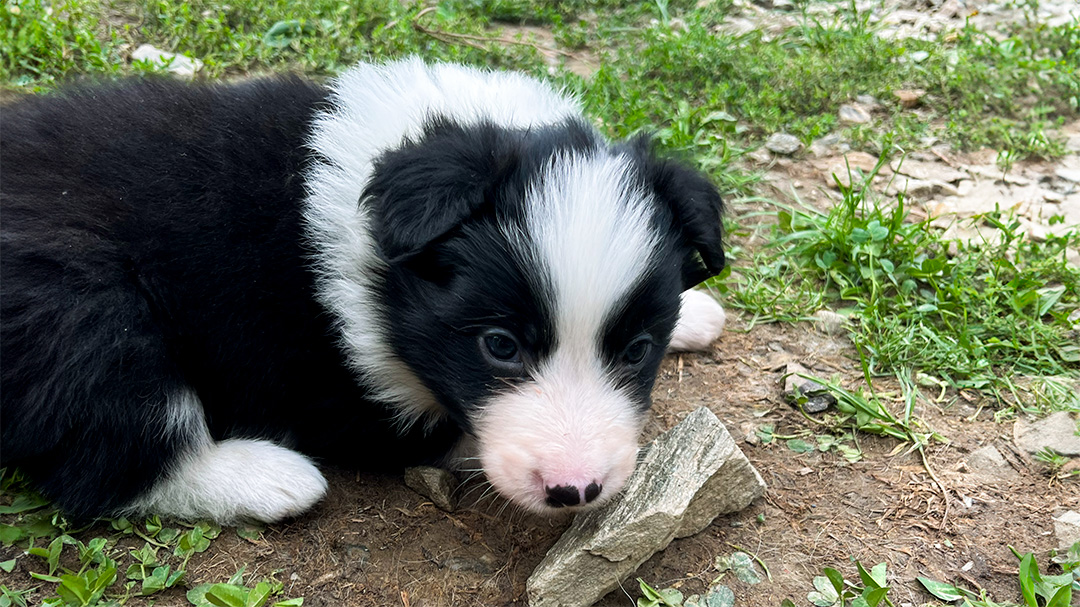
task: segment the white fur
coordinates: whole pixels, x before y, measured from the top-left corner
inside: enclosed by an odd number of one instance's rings
[[[580,491],[592,481],[604,486],[594,505],[602,503],[618,492],[634,468],[643,417],[635,403],[612,386],[606,377],[593,347],[576,340],[572,345],[560,347],[534,379],[483,404],[482,411],[474,421],[481,465],[488,479],[499,492],[525,508],[536,511],[545,510],[546,487],[574,485]]]
[[[721,335],[726,321],[726,315],[722,306],[710,294],[697,290],[689,290],[682,293],[679,318],[669,345],[669,351],[678,352],[706,351]]]
[[[627,157],[602,152],[588,156],[572,155],[553,159],[526,197],[528,237],[513,239],[527,265],[541,269],[555,298],[556,330],[558,340],[576,339],[591,340],[598,348],[603,322],[622,305],[625,296],[649,269],[649,261],[658,243],[658,237],[650,227],[654,207],[647,194],[629,183],[627,176],[632,174]]]
[[[184,519],[208,518],[225,525],[246,520],[273,522],[305,512],[325,495],[327,488],[326,480],[309,458],[266,440],[233,439],[215,443],[211,438],[203,417],[201,405],[193,393],[186,392],[170,400],[170,411],[185,410],[182,414],[170,412],[170,420],[177,420],[170,431],[187,434],[195,438],[190,451],[181,457],[172,470],[147,493],[124,510],[130,514],[147,512]]]
[[[316,256],[319,300],[339,319],[342,338],[351,367],[377,399],[395,406],[405,427],[428,415],[432,422],[444,412],[413,372],[393,355],[374,293],[374,277],[382,269],[370,228],[370,210],[357,202],[370,178],[373,160],[381,153],[421,134],[422,125],[433,115],[442,115],[467,126],[485,120],[512,127],[551,124],[581,114],[578,103],[540,82],[518,74],[486,71],[455,65],[427,65],[415,58],[379,65],[362,64],[344,73],[331,84],[333,108],[318,115],[310,144],[322,157],[310,173],[305,219]]]
[[[576,486],[580,494],[592,481],[604,486],[596,505],[616,494],[634,468],[642,419],[639,406],[612,383],[600,355],[604,324],[624,305],[626,295],[650,269],[650,257],[659,243],[650,226],[652,207],[644,193],[627,182],[628,159],[605,152],[590,156],[571,155],[554,159],[527,198],[527,235],[508,234],[524,261],[543,272],[543,290],[554,298],[556,345],[553,354],[527,383],[482,405],[475,421],[482,466],[495,488],[528,509],[544,510],[545,487]]]
[[[166,413],[164,420],[164,438],[168,439],[177,438],[184,439],[189,436],[202,436],[206,431],[206,426],[202,404],[194,392],[190,390],[185,390],[168,399],[165,405]]]

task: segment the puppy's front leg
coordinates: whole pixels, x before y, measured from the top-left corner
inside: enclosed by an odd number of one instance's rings
[[[226,441],[205,443],[181,460],[176,468],[133,506],[133,510],[169,515],[186,519],[210,518],[222,524],[231,524],[246,520],[272,522],[304,512],[321,499],[327,491],[327,482],[311,460],[299,453],[264,440],[232,439]]]
[[[668,348],[672,352],[705,351],[722,333],[726,320],[726,315],[722,306],[707,292],[692,289],[682,293],[679,317]]]

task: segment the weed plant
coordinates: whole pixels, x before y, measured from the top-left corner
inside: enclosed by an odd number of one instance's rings
[[[221,532],[221,527],[205,522],[172,526],[153,516],[141,522],[133,522],[123,517],[76,529],[45,500],[28,489],[18,472],[0,469],[0,495],[16,496],[9,504],[0,505],[0,514],[5,522],[0,524],[0,544],[23,548],[22,555],[0,563],[0,570],[11,573],[20,559],[39,560],[45,572],[32,571],[28,574],[41,584],[30,588],[12,589],[0,584],[0,607],[26,607],[33,604],[48,607],[120,606],[134,596],[152,597],[170,588],[186,586],[185,575],[191,557],[208,549]],[[273,597],[282,593],[285,586],[273,576],[257,581],[249,580],[254,586],[246,587],[243,567],[225,583],[196,585],[187,591],[188,602],[196,607],[301,607],[303,598],[279,600]],[[242,526],[236,533],[245,539],[257,539],[259,532]]]
[[[124,61],[127,51],[144,42],[202,60],[204,77],[267,71],[298,71],[318,77],[336,74],[354,62],[417,54],[431,60],[448,60],[549,74],[558,82],[580,93],[587,107],[616,136],[661,126],[660,143],[673,149],[690,149],[698,159],[747,147],[767,133],[789,131],[807,143],[830,132],[844,131],[858,144],[873,149],[882,133],[894,132],[897,144],[910,145],[932,135],[966,147],[987,145],[1007,151],[1009,158],[1060,156],[1065,150],[1052,131],[1064,118],[1080,115],[1080,21],[1048,27],[1031,18],[1007,25],[993,36],[968,25],[929,41],[885,37],[871,16],[848,3],[829,16],[801,14],[798,26],[769,36],[757,30],[737,36],[721,29],[731,2],[717,1],[701,7],[690,1],[622,3],[605,0],[570,0],[550,3],[533,0],[444,0],[431,4],[384,0],[295,2],[256,0],[134,0],[122,3],[87,0],[5,0],[0,11],[0,86],[30,90],[82,75],[109,76],[154,68]],[[547,28],[564,52],[584,52],[598,71],[589,79],[547,68],[530,33],[504,29],[522,24]],[[883,104],[876,124],[845,127],[836,118],[838,106],[864,94],[877,97]],[[920,115],[901,109],[891,94],[899,88],[921,88],[928,92]],[[735,173],[721,163],[710,168],[723,180]]]
[[[1038,242],[1024,238],[1019,221],[1000,210],[972,219],[992,228],[995,236],[974,244],[946,239],[930,219],[912,220],[902,194],[891,200],[876,198],[866,186],[887,159],[883,156],[877,168],[851,187],[841,187],[842,200],[827,213],[802,204],[780,207],[777,224],[768,228],[770,248],[735,276],[731,295],[736,304],[766,320],[795,318],[826,305],[836,305],[858,322],[852,336],[870,375],[890,374],[900,369],[913,369],[958,389],[989,390],[1002,399],[1023,389],[1067,407],[1080,408],[1067,386],[1080,375],[1080,338],[1070,317],[1080,308],[1080,270],[1066,262],[1066,248],[1080,246],[1080,231]],[[1046,389],[1056,382],[1065,390]]]

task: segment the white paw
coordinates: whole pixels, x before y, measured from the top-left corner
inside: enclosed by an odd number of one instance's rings
[[[726,315],[722,306],[707,292],[695,290],[689,290],[682,293],[679,318],[668,349],[673,352],[704,351],[721,335],[726,321]]]
[[[221,524],[231,524],[246,520],[273,522],[302,513],[319,501],[327,492],[327,482],[311,460],[304,455],[263,440],[234,439],[206,445],[182,461],[174,472],[158,483],[148,494],[133,505],[133,509],[187,519],[210,518]]]

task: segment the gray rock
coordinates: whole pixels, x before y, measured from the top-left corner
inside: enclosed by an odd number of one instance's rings
[[[840,106],[838,113],[838,117],[841,123],[860,124],[865,124],[871,122],[872,118],[869,112],[861,106],[852,104],[845,104]]]
[[[925,95],[926,91],[919,89],[905,90],[894,90],[893,93],[894,97],[900,102],[903,108],[909,109],[915,107],[920,104],[922,99]]]
[[[1063,552],[1068,550],[1073,544],[1080,541],[1080,513],[1070,510],[1053,517],[1054,525],[1054,531],[1058,544],[1058,550]]]
[[[772,160],[772,154],[766,148],[758,148],[747,155],[758,164],[769,164]]]
[[[586,607],[603,597],[656,552],[664,549],[674,539],[699,533],[719,515],[741,510],[763,494],[765,486],[760,476],[738,448],[727,430],[711,411],[703,407],[695,411],[679,424],[653,441],[644,459],[628,481],[625,490],[604,507],[579,514],[528,579],[526,588],[530,607]]]
[[[449,569],[453,571],[472,572],[484,575],[491,575],[494,571],[493,566],[495,561],[491,555],[485,554],[478,558],[468,557],[451,557],[442,562],[441,566]]]
[[[902,193],[909,197],[924,199],[940,194],[954,196],[958,195],[959,190],[949,183],[937,180],[926,180],[909,177],[905,175],[896,175],[887,185],[885,193],[890,196]]]
[[[1013,469],[994,445],[987,445],[972,452],[967,458],[965,471],[976,475],[990,481],[1001,480],[1008,480],[1018,477],[1017,471]]]
[[[973,191],[976,185],[975,181],[970,179],[963,179],[956,183],[957,195],[962,197],[967,196]]]
[[[872,111],[880,107],[880,103],[878,99],[871,95],[864,94],[856,96],[856,102],[864,108],[870,111]]]
[[[155,64],[176,77],[190,80],[204,66],[200,60],[161,50],[149,44],[143,44],[135,49],[131,56],[132,60],[149,62]]]
[[[822,309],[813,314],[815,326],[824,333],[831,336],[839,335],[843,335],[848,322],[847,316],[826,309]]]
[[[948,183],[960,181],[969,177],[967,173],[953,168],[943,163],[916,160],[909,158],[893,160],[890,164],[891,168],[896,172],[919,180],[944,182]]]
[[[754,3],[767,9],[776,10],[791,10],[796,6],[792,0],[755,0]]]
[[[1077,427],[1076,422],[1068,412],[1060,411],[1034,423],[1030,423],[1022,419],[1016,421],[1013,429],[1015,445],[1032,454],[1047,448],[1052,449],[1058,453],[1071,457],[1080,455],[1080,437],[1076,433]]]
[[[449,471],[435,467],[421,466],[406,469],[404,477],[406,485],[421,495],[431,500],[436,506],[445,511],[450,512],[454,511],[454,504],[453,495],[458,485],[457,479]]]
[[[785,400],[796,405],[801,397],[806,397],[806,402],[802,405],[807,413],[818,413],[824,411],[837,402],[835,396],[819,383],[799,376],[800,375],[810,375],[810,371],[798,363],[790,362],[786,366],[783,378],[784,386],[783,393]]]
[[[1061,179],[1075,183],[1080,183],[1080,170],[1075,170],[1062,167],[1055,170],[1055,175]]]
[[[1000,168],[995,165],[972,165],[964,167],[968,172],[974,175],[997,181],[1002,181],[1007,184],[1025,186],[1030,184],[1030,180],[1022,176],[1011,173],[1003,172]]]
[[[861,185],[864,177],[870,174],[877,165],[878,158],[864,152],[851,152],[838,159],[830,159],[831,164],[825,169],[827,183],[831,185],[842,185],[849,188],[854,180],[855,185]],[[878,175],[889,175],[893,171],[885,164],[880,169]]]
[[[831,133],[812,142],[809,152],[816,157],[821,157],[830,155],[843,144],[839,133]]]
[[[789,134],[783,133],[775,133],[768,138],[765,143],[766,148],[775,153],[783,155],[791,155],[797,152],[803,145],[799,139]]]

